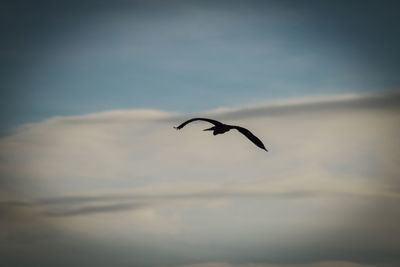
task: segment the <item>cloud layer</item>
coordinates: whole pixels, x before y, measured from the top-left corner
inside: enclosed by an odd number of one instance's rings
[[[80,264],[99,254],[93,265],[132,266],[188,265],[197,263],[239,266],[290,266],[303,266],[343,262],[342,266],[363,265],[394,266],[400,262],[398,235],[400,191],[398,160],[400,156],[398,133],[400,122],[399,94],[342,96],[322,99],[304,99],[245,107],[226,108],[193,115],[211,116],[229,123],[247,127],[263,141],[270,152],[262,151],[237,132],[214,136],[202,131],[208,123],[194,123],[177,132],[172,127],[191,117],[152,110],[124,110],[70,117],[57,117],[41,122],[22,126],[0,141],[0,208],[2,212],[0,237],[2,254],[9,266],[20,265],[22,260],[15,256],[24,252],[33,263],[52,265],[62,262]],[[55,252],[46,258],[41,253],[46,250],[70,251],[75,243],[83,253],[77,256]]]

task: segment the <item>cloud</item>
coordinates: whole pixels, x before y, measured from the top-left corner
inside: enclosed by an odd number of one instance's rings
[[[146,194],[142,193],[137,194],[133,193],[115,194],[94,194],[71,196],[64,196],[26,201],[18,200],[10,200],[0,202],[0,207],[4,215],[6,210],[14,210],[18,208],[30,208],[41,211],[40,214],[47,216],[56,216],[58,217],[67,216],[88,215],[96,213],[112,213],[140,209],[147,206],[170,205],[180,201],[210,201],[240,198],[288,199],[312,198],[318,196],[332,197],[334,195],[342,193],[328,192],[298,191],[284,192],[272,192],[256,190],[242,190],[238,188],[223,189],[225,190],[215,190],[194,191],[185,193],[165,194],[151,194],[150,192]]]
[[[95,205],[82,207],[71,210],[61,211],[49,211],[45,213],[45,215],[50,216],[54,216],[58,217],[63,216],[67,216],[86,215],[94,213],[115,212],[127,210],[136,209],[143,207],[144,206],[136,203],[116,203],[118,204],[100,205]]]
[[[262,190],[255,188],[228,187],[222,188],[209,188],[199,185],[197,190],[186,189],[184,193],[170,192],[162,192],[155,194],[149,191],[117,193],[89,194],[84,194],[72,196],[61,196],[50,198],[42,198],[30,200],[9,200],[0,202],[0,208],[3,212],[3,219],[7,216],[7,211],[14,210],[19,208],[26,209],[30,208],[36,211],[39,215],[60,217],[67,216],[88,215],[98,213],[113,213],[141,209],[145,207],[170,206],[176,205],[177,202],[187,201],[210,202],[221,200],[228,200],[248,198],[257,198],[269,200],[278,199],[297,200],[319,198],[323,199],[340,197],[345,198],[350,198],[355,196],[362,197],[377,197],[395,200],[400,200],[400,196],[396,194],[389,194],[375,195],[371,193],[359,194],[352,192],[318,191],[308,191],[304,190],[290,191],[282,191],[282,192]],[[183,189],[186,185],[176,185]]]
[[[228,108],[188,115],[149,110],[124,110],[70,117],[57,117],[41,122],[24,125],[0,140],[0,207],[2,215],[1,247],[16,254],[15,241],[29,239],[37,228],[52,240],[45,244],[40,243],[36,249],[47,249],[50,243],[61,248],[62,239],[91,243],[95,252],[99,243],[116,244],[103,254],[115,260],[117,254],[133,265],[139,264],[128,252],[132,246],[139,251],[157,251],[157,259],[145,252],[140,265],[155,266],[165,264],[177,266],[195,262],[228,262],[234,266],[244,262],[265,262],[278,265],[309,262],[345,262],[357,264],[381,265],[399,262],[398,253],[400,246],[398,236],[400,188],[398,163],[400,143],[398,136],[400,121],[399,94],[395,93],[384,95],[358,95],[286,101],[245,107]],[[235,131],[219,136],[214,136],[202,131],[206,123],[197,122],[177,132],[172,127],[193,116],[208,116],[251,129],[263,141],[270,152],[262,151]],[[20,252],[29,251],[31,245],[27,243]]]
[[[299,98],[276,101],[269,103],[233,108],[219,108],[207,113],[211,115],[216,115],[228,119],[233,119],[248,118],[260,116],[262,117],[279,116],[299,114],[308,114],[316,112],[325,112],[329,113],[334,112],[346,112],[358,110],[364,110],[397,109],[400,103],[400,92],[392,92],[378,95],[376,94],[363,94],[365,95],[356,94],[338,95],[326,97]]]
[[[264,263],[266,264],[261,263],[257,264],[257,263],[236,264],[222,263],[205,263],[185,265],[181,267],[372,267],[372,265],[367,265],[349,262],[332,261],[328,261],[326,262],[322,262],[303,264],[272,264]]]

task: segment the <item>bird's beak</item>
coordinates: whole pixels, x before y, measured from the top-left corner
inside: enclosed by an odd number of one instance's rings
[[[214,127],[210,127],[212,128],[205,129],[202,131],[210,131],[214,130]]]

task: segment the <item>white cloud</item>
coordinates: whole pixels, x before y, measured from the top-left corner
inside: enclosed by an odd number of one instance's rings
[[[171,243],[171,256],[186,248],[188,257],[219,262],[231,256],[233,263],[242,257],[250,263],[253,257],[274,257],[284,262],[283,250],[289,254],[288,258],[297,260],[296,255],[303,254],[313,262],[327,261],[322,255],[330,255],[329,259],[353,261],[353,256],[373,251],[371,258],[378,261],[383,252],[397,250],[400,246],[395,237],[400,233],[396,226],[400,217],[396,208],[400,199],[398,162],[400,143],[398,136],[400,113],[397,103],[398,94],[385,96],[341,97],[328,100],[299,101],[279,105],[236,108],[204,113],[226,122],[247,127],[262,140],[270,152],[266,153],[235,131],[216,136],[201,130],[208,127],[207,123],[193,123],[178,132],[172,128],[189,117],[160,111],[144,110],[116,111],[72,117],[59,117],[21,127],[12,134],[0,140],[0,170],[2,190],[2,208],[10,217],[27,216],[35,219],[37,224],[50,225],[64,233],[107,241],[112,238],[117,244],[141,246],[151,239],[153,248],[164,250],[164,244]],[[342,254],[329,254],[339,247]],[[385,202],[385,210],[378,208]],[[349,267],[353,263],[340,263]]]

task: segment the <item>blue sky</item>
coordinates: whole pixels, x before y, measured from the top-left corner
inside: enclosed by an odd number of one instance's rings
[[[0,50],[2,60],[1,99],[2,112],[1,127],[4,131],[23,122],[36,121],[58,115],[74,115],[114,109],[148,108],[189,113],[225,106],[248,104],[274,99],[304,96],[393,91],[398,89],[398,59],[399,33],[394,2],[354,1],[323,3],[316,1],[92,1],[70,1],[56,4],[51,1],[41,1],[34,3],[22,1],[3,2],[2,29],[3,41]]]

